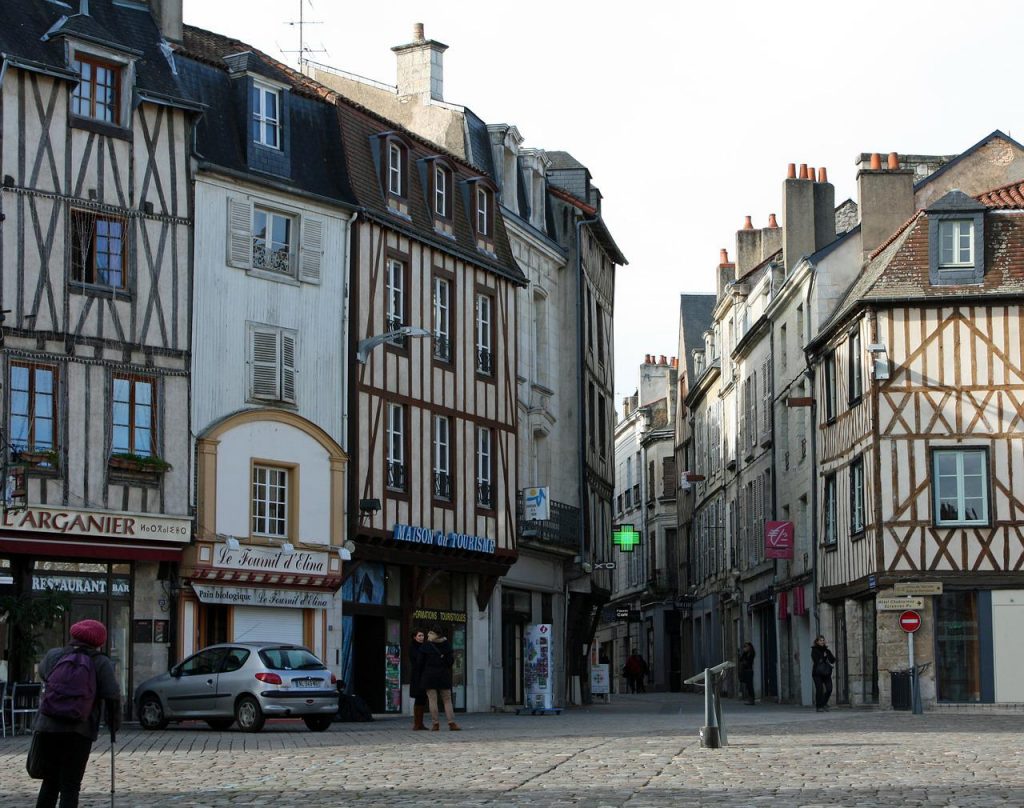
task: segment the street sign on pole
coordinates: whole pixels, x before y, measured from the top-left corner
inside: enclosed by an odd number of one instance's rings
[[[909,609],[924,609],[924,597],[880,597],[876,599],[876,611],[903,611]]]
[[[905,632],[910,633],[916,632],[920,628],[922,623],[920,615],[917,611],[908,610],[901,613],[899,617],[899,625]]]
[[[902,582],[894,584],[894,594],[900,596],[931,596],[943,594],[943,582]]]

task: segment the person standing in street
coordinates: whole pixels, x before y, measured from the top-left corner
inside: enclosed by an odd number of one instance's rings
[[[43,762],[43,776],[35,808],[55,808],[60,799],[60,808],[77,808],[82,781],[93,744],[97,737],[102,714],[113,737],[120,725],[121,712],[120,691],[111,660],[99,651],[107,642],[107,631],[103,623],[92,619],[76,622],[70,629],[71,642],[68,646],[47,651],[39,666],[40,674],[46,685],[33,726],[37,753]]]
[[[746,704],[751,705],[755,704],[755,697],[753,684],[754,672],[754,662],[756,655],[753,645],[749,641],[744,643],[738,661],[738,672],[741,695],[745,700]]]
[[[422,679],[424,666],[423,645],[426,636],[422,629],[415,629],[412,634],[412,642],[410,648],[411,674],[410,679],[409,694],[414,700],[413,714],[414,720],[412,730],[426,730],[424,723],[424,717],[428,702],[426,693],[422,685]]]
[[[428,631],[427,640],[422,646],[420,652],[423,659],[423,671],[419,682],[426,693],[432,722],[431,731],[439,731],[438,698],[442,699],[449,730],[458,732],[461,728],[455,721],[451,694],[452,680],[452,669],[454,658],[451,645],[440,627],[435,626]]]
[[[627,659],[623,671],[627,681],[631,693],[646,692],[645,685],[645,678],[648,673],[649,668],[646,662],[636,649],[632,649],[631,655]]]
[[[812,646],[811,656],[812,662],[812,676],[815,686],[815,704],[817,712],[828,711],[828,704],[833,688],[832,677],[833,669],[836,659],[833,653],[828,647],[824,636],[819,634]]]

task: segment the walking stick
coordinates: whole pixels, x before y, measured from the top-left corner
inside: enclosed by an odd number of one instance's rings
[[[111,808],[114,808],[115,804],[115,749],[116,735],[115,730],[111,727],[110,734],[111,768],[110,795],[110,802]]]

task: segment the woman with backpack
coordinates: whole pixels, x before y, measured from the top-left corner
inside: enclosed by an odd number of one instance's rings
[[[82,781],[92,747],[98,736],[102,707],[106,710],[106,722],[113,735],[119,727],[121,714],[120,691],[111,660],[98,650],[106,644],[107,630],[100,621],[83,619],[70,628],[71,641],[68,646],[47,651],[39,666],[40,675],[46,684],[33,727],[34,733],[30,757],[35,755],[38,763],[37,777],[42,780],[35,808],[55,808],[60,798],[60,808],[77,808]]]

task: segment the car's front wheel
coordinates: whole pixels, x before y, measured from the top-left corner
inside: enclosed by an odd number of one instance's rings
[[[150,693],[145,695],[140,702],[139,717],[139,722],[143,729],[148,730],[160,730],[165,729],[168,724],[160,699],[154,694]]]
[[[266,719],[260,706],[257,700],[251,696],[244,696],[237,701],[235,712],[236,720],[240,729],[246,732],[258,732],[263,728]]]
[[[330,726],[332,722],[332,716],[308,716],[303,718],[304,723],[309,730],[316,732],[322,732],[327,730]]]

